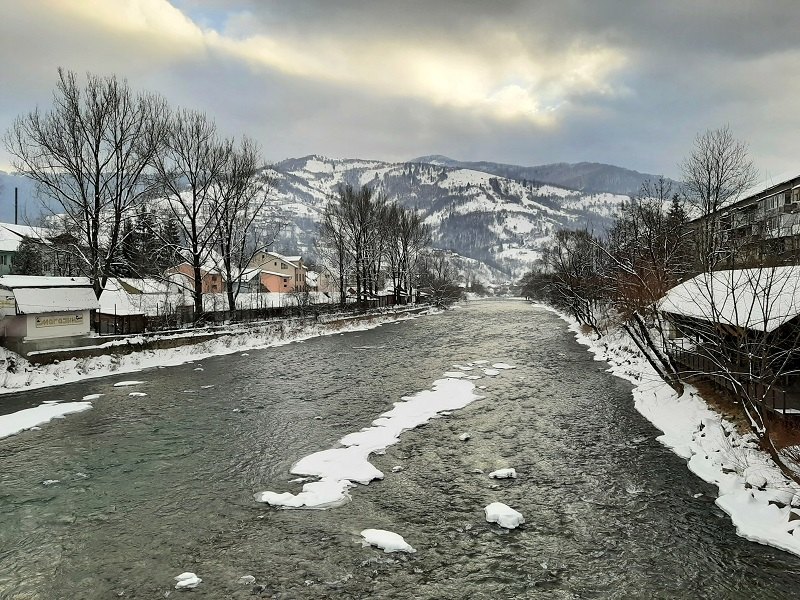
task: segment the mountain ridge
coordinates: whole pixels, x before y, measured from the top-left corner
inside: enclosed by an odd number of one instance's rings
[[[648,179],[654,180],[660,176],[605,163],[587,162],[570,163],[562,162],[531,166],[524,166],[507,163],[499,163],[488,161],[461,161],[442,155],[435,154],[417,157],[409,161],[453,167],[469,168],[492,173],[499,176],[523,180],[531,180],[573,190],[594,193],[637,194],[643,182]]]

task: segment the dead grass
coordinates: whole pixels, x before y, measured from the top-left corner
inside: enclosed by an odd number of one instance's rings
[[[745,413],[741,405],[732,395],[729,391],[716,385],[712,382],[699,378],[692,378],[691,383],[698,391],[700,395],[710,408],[721,415],[727,420],[734,424],[738,433],[742,436],[750,431],[750,426]]]
[[[800,425],[796,421],[784,419],[777,417],[771,417],[768,424],[771,439],[778,450],[782,450],[787,447],[800,445]]]
[[[746,434],[750,432],[750,426],[741,403],[737,401],[731,392],[709,381],[694,377],[691,382],[696,388],[709,407],[734,424],[739,434]],[[772,440],[778,450],[793,446],[800,446],[800,422],[790,419],[781,418],[777,416],[769,417],[768,426]]]

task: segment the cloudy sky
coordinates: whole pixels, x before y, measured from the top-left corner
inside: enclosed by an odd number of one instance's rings
[[[800,11],[795,0],[765,2],[738,0],[672,0],[655,3],[606,0],[215,0],[0,0],[0,131],[6,131],[17,114],[49,105],[58,67],[126,77],[134,88],[160,92],[172,103],[207,111],[228,135],[248,134],[259,141],[268,160],[316,153],[328,156],[403,160],[434,152],[465,160],[488,160],[528,165],[556,162],[597,161],[674,177],[697,132],[729,123],[735,135],[749,143],[757,167],[766,175],[798,170]],[[0,169],[9,169],[10,157],[0,148]]]

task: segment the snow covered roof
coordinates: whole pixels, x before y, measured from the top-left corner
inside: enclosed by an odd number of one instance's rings
[[[167,292],[169,289],[169,283],[161,280],[150,278],[117,278],[120,283],[136,292],[147,294],[161,294]],[[105,289],[108,290],[108,285]]]
[[[728,270],[701,274],[671,289],[659,303],[658,308],[663,312],[760,331],[771,332],[800,314],[800,265],[770,268]]]
[[[45,277],[39,276],[5,275],[0,278],[0,289],[12,290],[16,301],[18,314],[33,314],[51,312],[62,312],[76,310],[96,309],[99,305],[88,278],[78,277]]]
[[[99,309],[101,313],[112,315],[118,315],[122,316],[129,315],[138,315],[146,313],[141,307],[137,308],[133,303],[130,294],[122,288],[110,289],[106,287],[99,300]]]
[[[12,224],[8,223],[0,223],[0,251],[15,252],[18,248],[20,242],[25,238],[29,238],[40,239],[46,235],[46,230],[25,225]]]
[[[92,287],[63,287],[61,288],[16,288],[14,292],[18,314],[32,314],[56,312],[65,312],[77,310],[88,310],[100,308]]]
[[[38,276],[16,275],[4,275],[0,277],[0,288],[12,289],[23,288],[53,288],[76,287],[91,287],[91,283],[88,277],[60,277]]]
[[[281,261],[289,263],[296,268],[300,268],[299,262],[303,257],[299,255],[293,256],[287,256],[271,251],[267,251],[263,254],[276,258]]]

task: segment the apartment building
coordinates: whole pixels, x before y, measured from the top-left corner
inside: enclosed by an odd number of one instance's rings
[[[704,228],[708,231],[713,231],[716,247],[721,250],[724,266],[729,268],[791,264],[800,264],[800,174],[787,178],[780,178],[778,183],[759,186],[739,200],[719,210],[715,213],[692,221],[691,227],[696,230]]]

